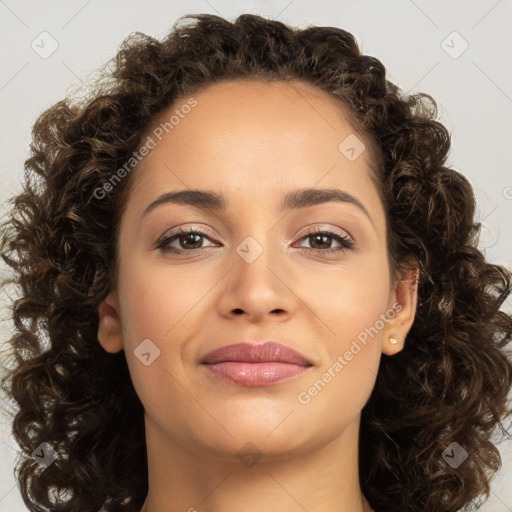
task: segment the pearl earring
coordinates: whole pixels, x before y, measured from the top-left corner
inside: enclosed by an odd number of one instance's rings
[[[396,344],[398,343],[398,339],[391,337],[390,336],[389,340],[391,344]]]

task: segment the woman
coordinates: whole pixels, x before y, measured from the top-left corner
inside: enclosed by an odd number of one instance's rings
[[[207,14],[190,16],[161,42],[139,33],[128,38],[86,102],[63,100],[44,112],[35,123],[25,191],[15,198],[2,240],[3,258],[16,274],[21,297],[14,302],[13,365],[4,389],[20,408],[13,419],[13,434],[26,456],[17,473],[24,501],[31,510],[224,511],[457,511],[489,491],[490,473],[498,471],[501,457],[489,437],[510,413],[506,396],[512,384],[511,360],[505,349],[512,333],[512,318],[499,308],[512,289],[509,270],[486,262],[476,243],[480,226],[474,222],[475,199],[469,181],[444,165],[451,141],[446,128],[437,121],[435,100],[424,94],[406,96],[387,79],[381,61],[362,54],[352,34],[334,27],[316,27],[300,30],[250,14],[232,22]]]

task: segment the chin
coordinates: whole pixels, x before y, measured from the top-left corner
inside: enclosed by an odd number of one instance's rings
[[[228,461],[234,457],[250,457],[252,452],[255,458],[261,457],[265,460],[283,460],[303,452],[309,447],[313,448],[323,444],[325,437],[322,432],[311,432],[306,425],[298,425],[295,417],[296,411],[286,417],[292,409],[285,414],[281,414],[276,421],[273,415],[269,418],[246,415],[242,417],[233,414],[229,419],[222,422],[222,427],[217,424],[217,428],[212,428],[212,424],[204,429],[194,429],[195,432],[200,432],[200,437],[196,437],[195,442],[201,444],[201,452],[209,451],[214,457]]]
[[[215,439],[202,440],[201,452],[203,455],[208,451],[214,459],[229,462],[239,462],[246,467],[250,467],[258,463],[266,463],[281,461],[293,458],[299,454],[304,452],[304,446],[299,440],[295,439],[291,430],[285,432],[284,435],[273,435],[267,436],[268,433],[256,435],[256,433],[248,431],[244,435],[240,434],[228,439],[224,436],[222,439],[214,440]]]

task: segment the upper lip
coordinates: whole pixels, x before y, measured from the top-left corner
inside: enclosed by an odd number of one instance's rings
[[[261,344],[256,344],[253,342],[242,342],[221,347],[210,352],[200,361],[204,364],[211,364],[221,362],[248,362],[252,363],[269,362],[278,362],[289,363],[304,366],[311,366],[312,364],[305,356],[287,346],[278,342],[268,341]]]

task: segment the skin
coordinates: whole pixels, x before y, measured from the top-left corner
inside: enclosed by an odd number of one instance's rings
[[[114,353],[124,348],[134,386],[144,406],[149,473],[149,490],[143,512],[215,512],[340,511],[361,512],[370,510],[360,488],[358,476],[358,437],[361,411],[373,390],[381,356],[399,353],[415,316],[417,272],[392,282],[386,248],[385,212],[370,177],[371,158],[368,149],[352,162],[337,147],[354,130],[334,97],[310,84],[297,81],[288,83],[236,80],[216,84],[193,96],[199,103],[167,133],[129,178],[134,180],[121,222],[118,244],[119,281],[99,308],[98,340],[106,351]],[[197,361],[212,349],[241,341],[269,339],[281,342],[306,355],[314,364],[305,373],[267,387],[245,387],[216,379]],[[322,376],[361,333],[395,305],[401,308],[321,391],[305,405],[296,398]],[[308,187],[341,189],[355,196],[366,207],[371,220],[356,205],[332,201],[298,210],[277,211],[283,195],[288,191]],[[230,203],[225,211],[211,211],[190,205],[162,204],[141,219],[142,211],[163,192],[198,188],[224,193]],[[182,256],[153,248],[158,240],[178,227],[209,228],[216,236],[172,241],[172,247],[190,251]],[[306,226],[330,229],[355,241],[355,247],[331,256],[328,251],[341,246],[335,238],[317,241],[305,232]],[[150,339],[161,353],[150,365],[143,365],[134,352],[144,339]],[[235,249],[248,237],[255,239],[264,251],[250,264]],[[249,442],[261,457],[256,463],[244,462],[236,454]],[[155,120],[155,127],[189,98],[180,100]],[[325,252],[313,255],[312,247]],[[391,345],[389,336],[399,340]]]

